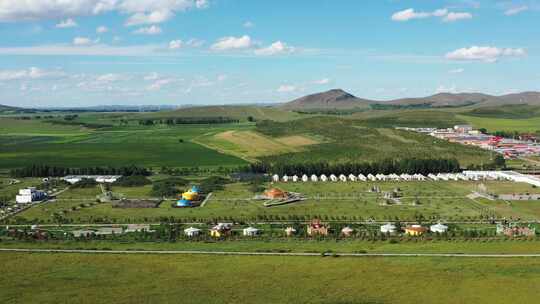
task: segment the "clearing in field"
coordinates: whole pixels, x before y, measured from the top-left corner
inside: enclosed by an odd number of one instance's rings
[[[233,155],[239,156],[243,158],[250,159],[257,157],[297,152],[303,151],[303,147],[320,143],[311,138],[301,135],[297,135],[272,138],[253,131],[226,131],[212,136],[208,136],[198,139],[206,145],[220,151]]]

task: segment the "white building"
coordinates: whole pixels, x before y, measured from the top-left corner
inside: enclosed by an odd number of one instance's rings
[[[288,236],[292,236],[292,235],[296,234],[297,230],[295,228],[291,227],[287,227],[285,230],[286,235]]]
[[[333,174],[331,175],[330,176],[330,180],[333,182],[337,182],[338,180],[338,178]]]
[[[79,182],[84,179],[88,179],[93,180],[99,183],[113,183],[115,182],[123,176],[117,175],[72,175],[70,176],[66,176],[62,179],[70,184],[75,184]]]
[[[303,175],[302,178],[302,182],[308,182],[309,180],[308,176],[307,175]]]
[[[311,175],[311,181],[313,182],[317,182],[318,180],[318,179],[317,175]]]
[[[340,181],[345,182],[347,182],[347,177],[345,175],[341,174],[339,177]]]
[[[285,174],[282,178],[283,183],[284,182],[288,182],[289,181],[289,177],[286,175]]]
[[[272,178],[274,182],[279,182],[280,180],[280,179],[279,175],[276,174],[275,176],[274,174]]]
[[[430,226],[430,231],[436,233],[444,233],[448,231],[448,226],[444,225],[440,223],[433,225]]]
[[[295,175],[292,177],[292,181],[294,182],[298,182],[298,178],[299,179],[297,175]]]
[[[387,223],[387,224],[380,226],[380,230],[382,233],[389,234],[387,233],[391,234],[395,233],[397,228],[396,227],[396,226],[390,223]]]
[[[358,177],[359,180],[362,181],[366,181],[367,179],[368,178],[364,175],[363,174],[359,174]]]
[[[16,195],[16,201],[18,204],[22,204],[31,203],[35,201],[39,201],[44,199],[47,195],[45,192],[37,190],[36,189],[35,187],[31,187],[24,189],[20,189],[18,195]]]
[[[259,233],[259,229],[252,227],[248,227],[244,229],[243,230],[243,235],[246,236],[255,236]]]
[[[324,182],[328,181],[328,177],[327,176],[323,174],[323,175],[320,176],[320,180],[323,182]]]
[[[348,176],[349,180],[354,182],[358,180],[356,176],[352,174],[351,174]]]
[[[201,229],[196,228],[192,227],[188,227],[190,228],[184,229],[184,234],[189,237],[195,237],[199,235],[201,231]]]

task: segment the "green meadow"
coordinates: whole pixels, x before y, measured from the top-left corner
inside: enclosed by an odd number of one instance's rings
[[[118,255],[106,254],[29,254],[1,253],[2,259],[10,261],[4,265],[4,274],[0,286],[0,303],[58,303],[59,299],[80,303],[297,303],[487,303],[533,303],[537,301],[536,289],[540,281],[540,261],[536,259],[422,258],[267,257],[243,256],[188,256],[140,254]]]

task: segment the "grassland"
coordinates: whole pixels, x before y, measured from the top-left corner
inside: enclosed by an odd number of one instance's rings
[[[305,136],[297,135],[274,138],[252,131],[227,131],[219,133],[207,135],[196,138],[196,142],[212,148],[218,151],[233,155],[253,161],[258,157],[287,153],[291,153],[305,151],[304,147],[319,143],[319,141]]]
[[[310,136],[325,139],[323,143],[306,147],[307,153],[288,153],[270,158],[270,160],[294,163],[301,163],[307,161],[324,161],[335,162],[358,161],[358,162],[379,160],[387,158],[457,158],[462,165],[486,163],[490,162],[490,154],[483,150],[432,138],[426,135],[394,129],[382,128],[381,129],[366,127],[366,122],[362,120],[342,119],[335,117],[316,117],[281,123],[277,122],[263,122],[257,124],[257,132],[276,138],[293,135]]]
[[[416,221],[420,216],[426,219],[465,220],[484,218],[488,216],[520,218],[524,220],[535,220],[540,218],[540,205],[535,201],[491,201],[484,199],[471,200],[466,196],[479,188],[477,184],[468,182],[379,182],[375,183],[281,183],[272,185],[287,191],[298,192],[307,196],[307,201],[271,208],[264,207],[261,201],[252,200],[254,195],[246,184],[238,183],[227,185],[224,190],[214,192],[205,207],[186,209],[173,208],[170,201],[163,202],[159,208],[143,209],[130,209],[112,208],[112,204],[94,204],[72,210],[73,207],[93,203],[100,190],[96,188],[79,190],[74,189],[61,194],[56,201],[31,208],[17,216],[27,220],[44,223],[53,223],[54,214],[66,210],[64,217],[75,223],[110,222],[123,223],[134,222],[159,222],[161,218],[173,217],[187,221],[207,222],[219,219],[234,219],[238,221],[255,221],[307,219],[317,216],[327,220],[361,221],[371,219],[382,221],[391,220],[402,220]],[[496,194],[523,193],[540,193],[539,189],[526,184],[518,184],[503,182],[485,182],[488,192]],[[112,187],[114,192],[121,193],[130,198],[150,198],[150,186],[138,188],[126,188]],[[400,204],[386,205],[382,194],[368,192],[376,184],[384,193],[399,188],[401,192]]]
[[[0,296],[1,303],[56,303],[65,301],[83,303],[163,303],[167,302],[198,303],[416,303],[533,303],[537,300],[535,290],[540,280],[540,262],[536,259],[455,259],[433,258],[383,258],[369,259],[335,258],[240,257],[136,255],[30,254],[3,253],[2,258],[11,262],[5,264]]]
[[[458,115],[458,117],[466,121],[472,125],[477,128],[486,128],[489,132],[498,131],[507,131],[530,132],[535,132],[540,130],[540,117],[538,116],[531,118],[524,119],[504,118],[483,117],[462,115]]]

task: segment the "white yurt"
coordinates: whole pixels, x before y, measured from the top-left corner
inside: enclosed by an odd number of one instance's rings
[[[347,177],[345,175],[341,174],[339,177],[340,181],[345,182],[347,181]]]
[[[303,175],[302,178],[302,182],[308,182],[309,180],[308,176],[307,175]]]
[[[438,224],[432,225],[430,227],[430,231],[436,233],[444,233],[448,231],[448,226],[444,225],[440,223],[436,223]]]
[[[362,181],[366,181],[367,179],[368,178],[364,175],[363,174],[359,174],[358,177],[359,180]]]
[[[383,233],[388,233],[392,234],[396,232],[397,229],[395,225],[391,223],[387,223],[387,224],[380,226],[380,231]]]
[[[317,182],[318,180],[318,179],[317,175],[311,175],[311,181],[313,182]]]
[[[351,174],[348,176],[348,178],[349,180],[354,182],[358,180],[358,179],[355,175]]]
[[[333,174],[331,175],[330,176],[330,180],[333,182],[337,182],[338,180],[338,178]]]
[[[282,179],[283,182],[287,182],[291,179],[286,175],[285,174],[282,178]]]
[[[275,182],[279,182],[280,180],[279,174],[278,176],[277,174],[272,176],[272,180]]]
[[[248,227],[244,229],[243,230],[243,235],[246,236],[255,236],[259,233],[259,229],[252,227]]]
[[[292,181],[294,182],[298,182],[299,179],[297,175],[295,175],[292,177]]]
[[[328,177],[327,176],[323,174],[323,175],[320,176],[320,180],[323,182],[324,182],[328,181]]]
[[[201,231],[201,229],[196,228],[192,227],[188,227],[190,228],[184,229],[184,234],[189,237],[195,237],[199,235]]]

